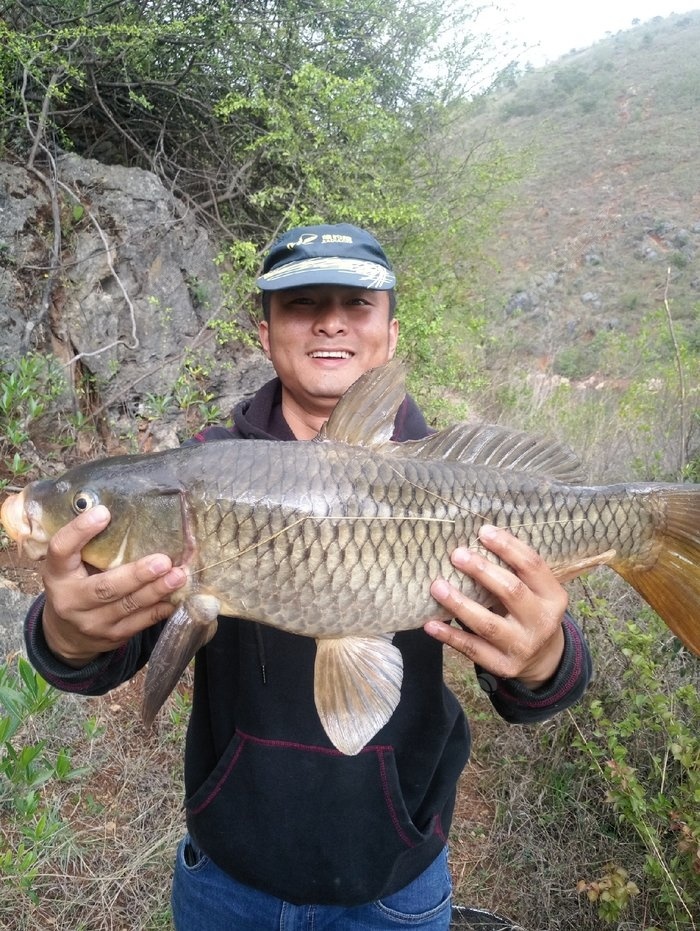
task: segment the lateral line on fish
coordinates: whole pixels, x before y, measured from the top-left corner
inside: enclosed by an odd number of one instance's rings
[[[282,528],[270,536],[257,541],[244,549],[224,559],[192,571],[192,575],[224,564],[240,557],[251,551],[272,541],[282,534],[287,532],[310,518],[309,516],[303,516],[292,523]]]
[[[226,558],[191,571],[192,575],[220,566],[239,558],[256,549],[267,544],[302,523],[308,521],[320,522],[325,520],[344,521],[371,521],[380,520],[384,522],[417,521],[424,523],[438,523],[455,525],[457,521],[447,518],[405,515],[397,516],[357,515],[353,516],[315,515],[305,515],[271,535],[258,541]],[[540,526],[553,526],[559,523],[563,524],[567,521],[563,519],[559,521],[534,521],[528,524],[524,522],[510,527],[511,531],[521,528]],[[488,519],[477,512],[456,505],[459,509],[486,523]],[[446,503],[439,495],[433,496]],[[422,489],[428,494],[433,494],[427,489]],[[578,522],[583,522],[586,518],[581,518]],[[417,488],[422,487],[408,482]],[[569,518],[569,523],[574,519]]]
[[[411,481],[401,472],[390,466],[397,476],[415,489],[419,490],[448,506],[455,507],[461,512],[467,514],[475,519],[480,519],[484,524],[489,520],[482,514],[477,511],[453,501],[447,499],[425,487]],[[510,525],[508,529],[512,532],[514,529],[544,526],[553,526],[573,522],[582,523],[586,521],[586,516],[577,519],[570,517],[559,520],[549,520],[533,521],[529,523],[522,522],[518,524]],[[438,518],[396,518],[400,519],[419,519],[427,521],[440,521],[453,524],[457,522]]]
[[[459,511],[467,514],[476,519],[481,519],[485,524],[486,518],[478,512],[445,498],[437,493],[425,487],[410,481],[407,476],[392,466],[390,466],[399,479],[405,482],[412,487],[439,501],[449,507],[450,506],[456,507]]]
[[[371,521],[380,520],[384,522],[395,521],[416,521],[455,524],[454,520],[443,518],[437,518],[414,516],[380,517],[376,515],[339,516],[327,515],[323,516],[305,515],[271,535],[258,541],[230,556],[217,562],[192,570],[191,575],[219,566],[236,559],[251,551],[263,546],[302,523],[308,521],[314,521],[318,522],[326,520],[343,521]]]

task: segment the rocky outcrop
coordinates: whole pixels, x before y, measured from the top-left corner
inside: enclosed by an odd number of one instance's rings
[[[0,162],[0,352],[5,360],[29,351],[53,352],[74,381],[89,380],[94,402],[104,409],[134,410],[145,396],[168,396],[182,370],[184,358],[207,359],[208,391],[221,410],[228,410],[234,401],[257,388],[271,373],[261,353],[217,345],[209,321],[222,315],[223,298],[213,242],[185,206],[170,194],[155,175],[139,169],[105,165],[65,153],[56,160],[55,172]]]

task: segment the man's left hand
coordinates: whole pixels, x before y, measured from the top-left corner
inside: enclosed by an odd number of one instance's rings
[[[562,658],[565,640],[561,623],[568,604],[568,595],[541,557],[530,547],[505,530],[484,524],[479,533],[480,542],[507,565],[497,565],[473,550],[460,547],[451,554],[452,564],[494,595],[506,611],[503,615],[468,598],[444,579],[434,580],[430,593],[467,631],[437,620],[427,622],[424,628],[428,634],[452,647],[486,670],[499,677],[519,679],[527,688],[535,689],[546,683],[556,672]]]

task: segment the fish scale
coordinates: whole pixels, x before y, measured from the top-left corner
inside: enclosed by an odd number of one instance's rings
[[[494,425],[457,425],[425,439],[399,444],[389,442],[396,411],[405,394],[402,370],[394,362],[364,375],[343,397],[316,442],[222,441],[142,456],[120,457],[82,465],[58,478],[35,482],[3,504],[2,519],[8,533],[34,559],[45,554],[51,535],[75,516],[75,503],[105,504],[112,514],[109,526],[83,549],[83,559],[100,570],[155,552],[164,552],[188,569],[188,585],[171,596],[176,608],[160,636],[150,660],[145,686],[144,721],[150,723],[194,653],[214,635],[220,614],[248,618],[317,640],[314,694],[319,716],[332,744],[345,753],[358,753],[388,720],[399,701],[403,674],[401,653],[391,641],[395,631],[421,627],[428,618],[447,616],[430,594],[431,581],[443,576],[469,597],[487,605],[493,597],[451,566],[450,553],[459,545],[475,548],[491,561],[499,561],[479,544],[478,531],[485,522],[507,529],[535,549],[563,582],[599,565],[610,565],[645,598],[686,645],[700,654],[700,486],[653,483],[590,487],[579,483],[580,467],[570,452],[557,444]]]

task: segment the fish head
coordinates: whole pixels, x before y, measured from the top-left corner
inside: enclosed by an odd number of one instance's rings
[[[50,540],[56,532],[76,517],[99,505],[105,505],[111,513],[110,522],[104,530],[86,544],[82,551],[82,560],[98,569],[111,568],[155,552],[164,552],[179,561],[184,551],[185,531],[183,525],[184,504],[182,489],[164,483],[139,469],[141,456],[107,459],[79,466],[56,478],[42,479],[31,483],[20,492],[7,498],[0,509],[0,520],[10,538],[17,543],[21,553],[31,559],[38,560],[46,556]]]

